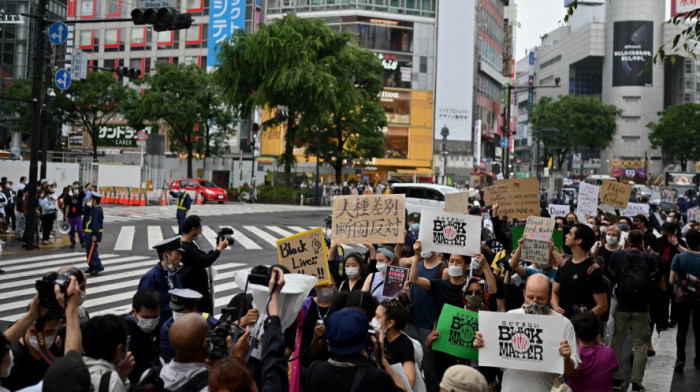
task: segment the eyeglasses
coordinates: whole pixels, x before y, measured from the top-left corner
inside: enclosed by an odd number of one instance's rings
[[[483,292],[482,290],[465,290],[465,292],[467,295],[471,295],[480,296],[484,293]]]

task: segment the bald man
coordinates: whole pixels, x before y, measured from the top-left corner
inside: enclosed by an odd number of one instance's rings
[[[566,325],[563,338],[560,343],[559,353],[563,358],[566,377],[577,377],[581,362],[577,348],[577,342],[574,330],[570,321],[548,307],[551,296],[552,285],[548,277],[542,274],[534,274],[527,279],[524,294],[525,301],[522,308],[514,309],[508,313],[529,314],[538,314],[561,318]],[[534,392],[546,392],[550,391],[555,380],[559,375],[552,373],[508,369],[504,369],[502,387],[501,392],[529,391]],[[474,342],[474,347],[479,350],[485,346],[482,332],[477,330]],[[495,333],[493,330],[485,333]]]

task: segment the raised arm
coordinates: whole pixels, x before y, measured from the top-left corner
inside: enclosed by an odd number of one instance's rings
[[[488,287],[489,294],[493,295],[497,293],[498,291],[497,283],[494,275],[484,255],[480,253],[475,253],[474,255],[481,266],[481,267],[484,272],[485,277]]]
[[[430,286],[430,282],[428,279],[418,276],[418,268],[419,258],[413,258],[410,269],[409,276],[409,281],[419,287],[425,290],[430,291],[431,287]],[[415,242],[419,248],[421,247],[419,239]],[[416,245],[414,245],[414,249],[416,249]]]
[[[519,263],[521,255],[521,252],[523,244],[523,237],[518,241],[519,247],[514,253],[511,259],[510,264],[512,270],[520,276],[524,278],[526,275],[526,268],[520,265]]]

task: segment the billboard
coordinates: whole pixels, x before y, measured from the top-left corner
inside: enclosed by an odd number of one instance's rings
[[[134,129],[126,125],[107,125],[99,129],[98,137],[99,139],[99,147],[138,147],[137,131]],[[146,134],[150,134],[151,130],[148,126],[145,130]]]
[[[207,66],[212,67],[216,65],[216,53],[217,55],[216,45],[221,42],[228,39],[236,30],[245,28],[245,0],[212,0],[210,5],[209,18],[208,41]]]
[[[475,13],[476,7],[475,0],[440,0],[438,4],[437,57],[436,72],[435,101],[434,117],[435,137],[440,138],[440,131],[444,125],[449,129],[448,140],[472,141],[472,124],[474,120],[472,110],[475,45]]]
[[[697,0],[671,0],[671,17],[675,17],[675,16],[689,12],[694,10],[700,8],[700,3],[697,2]]]
[[[613,45],[613,74],[612,83],[613,87],[624,86],[644,86],[648,87],[652,86],[653,31],[653,21],[622,21],[620,22],[614,22]]]

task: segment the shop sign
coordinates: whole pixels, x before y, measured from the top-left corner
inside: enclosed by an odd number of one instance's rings
[[[0,24],[22,24],[24,23],[24,19],[22,15],[12,14],[6,14],[4,9],[0,9]]]
[[[411,67],[400,67],[401,77],[401,81],[404,82],[409,82],[411,81],[411,77],[412,69]]]
[[[378,58],[379,58],[382,63],[383,68],[386,70],[395,70],[399,67],[398,66],[397,56],[393,54],[389,54],[377,53]]]
[[[133,128],[123,125],[114,125],[100,128],[98,136],[100,146],[125,147],[137,147],[138,135],[137,137],[138,132]],[[144,132],[150,134],[150,128],[146,128]]]

